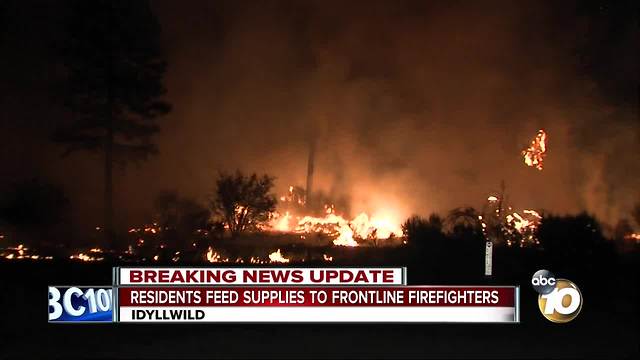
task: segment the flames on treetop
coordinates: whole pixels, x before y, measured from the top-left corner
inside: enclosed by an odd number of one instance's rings
[[[524,158],[524,162],[527,166],[534,167],[538,170],[543,170],[543,165],[546,154],[546,140],[547,136],[544,130],[540,129],[532,141],[529,147],[522,151],[522,154]]]
[[[484,235],[487,240],[493,242],[503,242],[508,246],[512,246],[516,245],[522,247],[538,245],[539,241],[536,237],[536,231],[540,223],[542,217],[536,210],[525,209],[520,212],[515,211],[509,205],[504,205],[499,197],[493,195],[487,198],[487,204],[484,209],[483,214],[478,217]]]

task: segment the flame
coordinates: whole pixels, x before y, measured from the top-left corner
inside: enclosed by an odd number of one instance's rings
[[[623,238],[626,240],[634,241],[636,242],[640,242],[640,233],[632,233],[627,235]]]
[[[221,258],[220,254],[214,251],[212,247],[208,247],[208,250],[206,254],[206,258],[208,262],[212,263],[219,262]]]
[[[333,244],[337,246],[344,246],[355,247],[359,245],[353,238],[354,231],[347,225],[342,225],[339,230],[339,237],[333,240]]]
[[[253,264],[264,264],[265,262],[265,261],[260,259],[260,258],[255,257],[251,257],[250,259],[250,263]]]
[[[86,262],[101,261],[105,259],[102,257],[96,257],[80,252],[82,253],[71,255],[69,258],[73,260],[78,260]]]
[[[541,171],[543,168],[543,162],[546,155],[546,138],[547,136],[544,130],[540,129],[528,148],[522,151],[522,156],[523,154],[525,164],[530,167],[535,167],[536,169]]]
[[[209,246],[205,257],[208,262],[213,263],[228,263],[233,261],[230,258],[224,257],[210,246]],[[244,260],[241,258],[236,258],[234,262],[237,263],[244,263]],[[178,255],[178,253],[175,254]]]
[[[370,220],[366,213],[360,213],[351,223],[355,230],[356,234],[361,238],[368,238],[387,239],[393,236],[401,237],[403,234],[401,227],[396,222],[392,220],[391,216],[373,216]]]
[[[526,209],[522,212],[528,217],[526,218],[516,213],[513,214],[517,217],[519,221],[518,225],[520,229],[529,228],[533,230],[537,227],[542,217],[537,211],[533,210],[528,210]]]
[[[205,255],[206,260],[211,263],[228,263],[232,262],[239,263],[244,263],[244,259],[239,257],[234,260],[227,257],[223,257],[223,255],[210,246],[209,246]],[[173,261],[176,262],[180,260],[180,252],[176,252]]]
[[[281,253],[280,249],[278,249],[278,250],[268,255],[271,262],[283,263],[287,263],[290,262],[290,259],[284,258]]]
[[[525,245],[534,244],[539,245],[539,240],[535,237],[535,233],[542,217],[539,213],[533,210],[524,210],[522,215],[516,212],[510,214],[505,217],[507,224],[511,225],[518,234],[521,240],[519,246],[524,247]],[[515,234],[506,227],[507,243],[508,247],[512,245],[516,242],[512,239]]]
[[[484,237],[489,241],[495,242],[503,239],[508,247],[516,244],[522,247],[533,245],[538,245],[539,241],[536,237],[536,231],[540,223],[542,216],[535,210],[526,209],[520,212],[514,212],[510,205],[503,208],[497,204],[503,204],[498,197],[494,196],[487,197],[488,205],[478,219],[481,226]]]
[[[281,231],[284,232],[289,231],[289,221],[290,221],[292,217],[288,211],[285,214],[274,219],[273,229],[277,231]]]
[[[328,262],[332,262],[333,261],[333,257],[331,256],[326,255],[328,254],[323,254],[323,259]]]
[[[302,238],[309,233],[317,233],[326,235],[334,239],[333,244],[337,246],[349,246],[354,247],[359,245],[357,239],[365,240],[386,239],[395,236],[400,238],[403,234],[399,221],[395,221],[394,215],[377,213],[373,217],[364,212],[350,220],[338,214],[333,204],[324,204],[324,216],[303,215],[294,216],[291,211],[295,211],[297,205],[305,205],[301,200],[303,196],[301,188],[289,186],[289,192],[280,198],[284,203],[285,208],[290,210],[283,213],[275,212],[271,215],[271,221],[268,228],[273,231],[298,233]]]
[[[0,257],[9,260],[26,260],[24,259],[37,260],[41,259],[46,260],[50,260],[54,258],[51,256],[44,256],[37,254],[33,253],[30,249],[26,247],[22,244],[18,244],[17,246],[13,247],[8,247],[0,250]]]

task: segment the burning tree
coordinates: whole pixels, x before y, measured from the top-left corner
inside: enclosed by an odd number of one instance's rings
[[[515,211],[512,207],[507,204],[503,183],[501,194],[497,196],[493,194],[487,198],[487,202],[483,208],[482,214],[478,216],[482,229],[483,234],[486,240],[491,242],[495,245],[503,245],[512,246],[516,245],[520,247],[540,245],[536,235],[536,231],[542,217],[537,211],[529,209],[525,209],[520,213]]]
[[[522,151],[524,162],[527,166],[536,168],[537,170],[542,171],[543,169],[544,159],[546,155],[547,147],[546,142],[547,138],[547,134],[544,130],[540,129],[528,147]]]
[[[217,186],[215,194],[211,202],[211,208],[215,214],[219,216],[224,224],[225,228],[229,230],[232,236],[235,237],[242,232],[248,230],[258,230],[269,222],[271,214],[275,211],[276,199],[274,195],[270,193],[274,183],[274,178],[265,174],[260,177],[254,173],[248,177],[238,170],[234,175],[221,173],[217,181]]]

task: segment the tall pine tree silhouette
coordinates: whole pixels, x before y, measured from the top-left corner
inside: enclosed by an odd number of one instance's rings
[[[92,151],[103,155],[104,175],[104,233],[108,246],[115,247],[114,228],[113,181],[113,168],[115,163],[122,164],[146,160],[148,156],[157,153],[157,147],[152,141],[152,136],[159,131],[157,119],[170,111],[170,105],[162,99],[166,91],[163,82],[166,66],[160,44],[160,27],[147,1],[100,0],[74,2],[68,21],[68,38],[63,49],[63,57],[68,76],[66,102],[69,113],[69,121],[60,126],[54,135],[54,140],[65,145],[65,156],[76,151]]]

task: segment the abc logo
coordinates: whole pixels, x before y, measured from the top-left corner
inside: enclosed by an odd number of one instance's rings
[[[546,270],[538,270],[534,275],[532,279],[532,285],[536,291],[540,294],[547,294],[551,293],[556,286],[556,280],[554,275],[550,271]]]
[[[539,293],[538,302],[539,308],[542,314],[549,320],[556,323],[565,323],[574,319],[579,313],[582,307],[582,296],[578,287],[572,282],[566,279],[556,279],[548,270],[540,270],[532,277],[532,284],[535,290]]]

